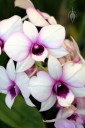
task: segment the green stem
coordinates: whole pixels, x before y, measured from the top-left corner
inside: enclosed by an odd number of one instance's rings
[[[47,68],[43,67],[40,62],[36,62],[36,65],[42,69],[43,71],[48,72]]]

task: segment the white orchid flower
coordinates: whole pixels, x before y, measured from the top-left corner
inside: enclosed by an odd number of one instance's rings
[[[4,48],[4,45],[7,40],[13,33],[22,31],[22,22],[21,17],[20,17],[16,15],[14,16],[11,17],[11,18],[0,21],[0,55],[2,50],[3,52]]]
[[[38,76],[34,76],[30,79],[29,86],[30,91],[33,97],[39,101],[42,102],[41,109],[41,111],[43,111],[47,110],[53,106],[55,103],[57,99],[58,101],[58,102],[61,106],[65,107],[69,107],[73,101],[75,96],[75,92],[73,95],[73,93],[69,87],[73,87],[77,89],[77,88],[81,88],[85,83],[85,77],[84,79],[85,73],[85,67],[82,66],[82,64],[76,64],[72,62],[69,62],[67,63],[62,67],[60,63],[57,59],[52,56],[49,56],[48,65],[48,70],[49,74],[43,71],[38,72],[37,75]]]
[[[59,57],[64,56],[69,53],[64,49],[60,47],[65,37],[65,30],[63,26],[56,24],[58,25],[49,25],[42,28],[38,34],[38,32],[36,27],[31,23],[27,21],[25,21],[23,25],[23,33],[21,33],[19,32],[14,34],[6,41],[5,46],[5,51],[9,57],[16,61],[20,61],[17,65],[17,71],[19,72],[24,71],[32,67],[36,60],[37,61],[44,61],[46,57],[47,58],[49,54],[51,54],[57,57]],[[59,52],[60,51],[62,52]]]
[[[6,96],[5,100],[6,104],[9,108],[11,108],[17,95],[21,93],[23,96],[27,104],[32,106],[32,104],[29,98],[30,93],[28,87],[29,83],[29,79],[25,72],[20,73],[16,73],[15,66],[14,67],[14,62],[10,59],[7,65],[6,70],[4,67],[0,66],[0,89],[2,93],[6,94]]]

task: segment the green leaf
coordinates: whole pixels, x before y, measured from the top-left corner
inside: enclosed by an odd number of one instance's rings
[[[41,116],[38,111],[38,110],[32,107],[30,107],[25,103],[23,98],[19,96],[17,97],[13,106],[11,110],[7,107],[6,108],[5,100],[4,102],[5,98],[1,93],[0,98],[0,120],[4,122],[13,127],[18,128],[45,128],[45,125],[42,120]]]
[[[3,128],[12,128],[12,127],[6,124],[0,120],[0,127]]]

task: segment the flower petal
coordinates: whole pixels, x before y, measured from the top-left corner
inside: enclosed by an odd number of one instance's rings
[[[27,58],[22,61],[18,62],[16,66],[16,72],[22,72],[27,70],[28,69],[32,67],[35,62],[32,58],[33,57],[29,56]]]
[[[0,36],[2,39],[6,41],[10,36],[11,35],[16,32],[20,32],[21,31],[22,33],[22,22],[21,17],[20,17],[16,15],[14,16],[11,17],[11,18],[4,20],[0,22]]]
[[[14,62],[12,61],[14,60],[10,59],[7,64],[6,71],[7,69],[7,73],[10,79],[13,81],[15,80],[15,75],[16,75]],[[10,67],[11,67],[11,68],[10,69]]]
[[[83,64],[69,62],[67,63],[63,66],[63,73],[62,77],[63,81],[69,85],[70,86],[76,87],[80,87],[85,85],[85,76],[84,78],[85,74],[85,66],[84,68]]]
[[[19,88],[24,98],[28,98],[30,94],[30,92],[28,88],[29,83],[29,79],[26,73],[22,72],[23,73],[17,73],[15,82]]]
[[[46,101],[50,96],[52,91],[53,83],[52,79],[50,77],[46,72],[41,71],[37,73],[37,76],[35,76],[30,79],[29,86],[30,92],[33,97],[37,100],[41,102],[44,101]]]
[[[63,95],[59,95],[61,96],[57,95],[58,102],[61,106],[65,107],[69,107],[73,101],[74,100],[74,96],[72,92],[71,91],[70,89],[69,91],[66,96],[67,97],[63,97]]]
[[[56,24],[58,25],[49,25],[42,28],[39,34],[38,41],[39,42],[45,46],[49,48],[59,48],[63,42],[65,37],[65,30],[63,26]]]
[[[0,56],[2,51],[1,48],[0,46],[0,48]]]
[[[56,128],[75,128],[75,126],[73,122],[67,119],[61,119],[57,121],[56,121],[54,125],[55,127]]]
[[[48,52],[46,48],[44,48],[44,50],[40,55],[32,54],[32,58],[36,61],[43,61],[44,63],[44,61],[47,57],[48,56]]]
[[[81,87],[79,88],[71,87],[70,85],[70,88],[73,93],[75,97],[85,97],[85,87]]]
[[[35,106],[30,99],[31,98],[27,98],[27,100],[25,97],[25,101],[28,106],[35,107]]]
[[[6,90],[10,85],[10,81],[7,73],[4,67],[0,66],[0,87],[2,90]]]
[[[80,123],[76,124],[76,128],[84,128],[83,124],[78,124]]]
[[[52,24],[57,24],[56,20],[52,15],[51,17],[48,13],[42,12],[40,13],[43,15],[44,19],[46,19],[47,20],[49,24],[54,25]]]
[[[4,49],[7,55],[11,58],[16,61],[20,61],[24,59],[28,56],[31,43],[29,40],[30,39],[27,39],[25,35],[22,33],[16,33],[14,34],[7,40],[5,44]]]
[[[23,0],[25,1],[21,0],[15,0],[15,6],[25,9],[29,7],[34,7],[33,3],[29,0]]]
[[[26,10],[29,20],[35,25],[38,26],[43,26],[41,27],[48,25],[48,23],[40,13],[34,8],[31,8],[31,7]]]
[[[80,115],[85,115],[85,109],[77,109],[75,112]]]
[[[23,31],[30,40],[35,43],[37,39],[38,35],[38,31],[36,27],[30,22],[26,21],[24,21],[23,26]]]
[[[58,80],[61,76],[62,72],[62,68],[60,63],[55,57],[51,56],[49,56],[48,63],[48,69],[49,73],[53,78]]]
[[[50,55],[52,55],[57,58],[60,58],[67,55],[69,53],[62,47],[55,49],[50,49],[48,50]]]
[[[12,106],[16,97],[12,98],[11,99],[11,94],[9,92],[6,96],[5,101],[7,106],[11,109]]]
[[[69,117],[73,114],[74,114],[74,110],[70,108],[69,109],[67,108],[61,108],[58,112],[57,114],[56,121],[62,118],[63,119],[65,119]]]
[[[54,17],[52,16],[51,15],[48,19],[48,22],[52,25],[56,25],[57,23]]]
[[[51,95],[47,101],[41,103],[41,107],[40,111],[45,111],[50,109],[55,103],[57,99],[55,95]]]

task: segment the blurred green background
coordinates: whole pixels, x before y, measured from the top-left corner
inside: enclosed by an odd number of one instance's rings
[[[66,29],[66,36],[68,39],[71,35],[75,39],[78,44],[82,55],[85,57],[85,1],[83,0],[47,0],[32,0],[32,1],[36,8],[40,9],[42,11],[46,12],[55,17],[58,23],[64,25]],[[29,119],[31,117],[31,122],[33,124],[33,122],[35,116],[34,115],[32,118],[30,113],[30,117],[25,116],[24,113],[29,113],[30,109],[32,113],[33,115],[33,111],[35,113],[39,113],[36,111],[38,110],[31,110],[32,109],[30,108],[26,109],[27,106],[24,106],[22,105],[23,99],[21,100],[19,99],[15,101],[17,102],[13,104],[15,105],[13,108],[13,110],[12,110],[9,110],[6,106],[4,102],[3,97],[4,96],[0,95],[0,128],[9,128],[14,127],[18,128],[20,121],[23,122],[21,121],[25,118],[29,118],[27,119],[29,120],[25,120],[24,125],[25,126],[25,123],[27,127],[22,127],[24,128],[45,128],[43,123],[41,123],[41,117],[40,115],[36,116],[36,121],[33,126],[32,124],[31,126],[29,123],[30,120]],[[20,17],[24,17],[26,14],[25,10],[21,9],[17,7],[15,9],[14,4],[14,0],[0,0],[0,20],[2,20],[11,17],[11,16],[16,14],[22,16]],[[23,111],[23,107],[25,109],[23,114],[22,115],[23,119],[19,120],[18,116],[17,119],[17,125],[15,124],[10,126],[10,124],[11,124],[15,123],[10,121],[12,121],[16,118],[16,114],[13,114],[13,111],[14,110],[16,111],[19,112],[19,109],[18,110],[15,108],[22,106],[22,108],[20,111],[21,112]],[[4,54],[0,56],[0,65],[4,65],[5,67],[8,57]],[[43,117],[46,117],[50,115],[49,114],[44,112]],[[73,16],[74,14],[73,19],[73,23],[70,18],[71,13]],[[36,123],[37,121],[38,123],[40,119],[41,126],[40,124],[38,124],[35,126]],[[49,111],[51,112],[49,113],[53,113],[54,111],[54,109]],[[46,127],[52,128],[54,127],[50,125]],[[10,120],[14,115],[15,115],[15,118],[11,120]],[[21,123],[20,128],[21,128],[22,124],[23,123]],[[73,9],[73,15],[72,12],[72,7]],[[18,101],[18,100],[20,100],[19,104]],[[17,104],[18,104],[20,105],[18,107]],[[6,119],[9,118],[9,120]],[[26,123],[27,121],[28,123],[26,124]],[[2,108],[3,106],[3,110]],[[47,117],[49,118],[51,117]],[[4,120],[4,124],[3,122]],[[37,126],[39,125],[39,127]],[[33,118],[33,120],[32,119]]]

